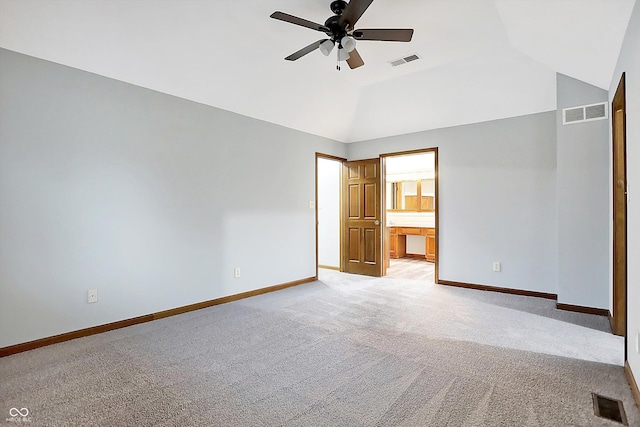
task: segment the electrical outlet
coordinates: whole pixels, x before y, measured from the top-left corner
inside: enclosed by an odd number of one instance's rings
[[[640,353],[640,332],[638,332],[636,338],[636,351],[639,355]]]
[[[241,272],[240,267],[236,267],[234,270],[234,276],[235,278],[239,278],[241,276]]]
[[[501,262],[493,262],[493,272],[500,272],[501,270]]]
[[[98,301],[98,293],[97,289],[93,289],[88,291],[88,294],[87,299],[88,297],[88,303],[97,303]]]

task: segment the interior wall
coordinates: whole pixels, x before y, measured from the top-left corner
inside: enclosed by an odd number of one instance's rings
[[[347,157],[343,144],[2,49],[0,51],[0,314],[0,347],[309,277],[315,276],[315,211],[308,206],[315,197],[315,152]],[[99,303],[87,305],[87,290],[98,289]],[[241,267],[241,277],[234,278],[234,267]]]
[[[318,265],[340,268],[340,188],[342,167],[342,163],[338,161],[319,157],[318,163]]]
[[[636,2],[630,20],[609,90],[609,101],[612,101],[622,74],[624,71],[626,82],[626,119],[627,181],[629,188],[629,194],[627,208],[627,278],[628,282],[627,297],[627,335],[628,361],[637,382],[640,381],[640,354],[636,349],[637,341],[640,337],[640,265],[634,261],[640,259],[640,3]]]
[[[474,124],[414,133],[347,145],[349,160],[365,159],[388,153],[438,147],[439,191],[439,279],[446,280],[552,293],[557,293],[556,148],[556,130],[555,111]],[[502,262],[502,272],[492,272],[492,261]]]
[[[607,91],[562,74],[557,74],[557,193],[558,215],[558,303],[609,309],[609,203],[609,169],[608,165],[609,149],[608,142],[609,120],[601,120],[563,125],[562,109],[607,101]]]

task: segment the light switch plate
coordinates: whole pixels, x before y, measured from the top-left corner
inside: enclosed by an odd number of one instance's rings
[[[97,289],[92,289],[94,290],[89,290],[88,293],[87,297],[88,303],[97,303],[98,301],[98,293]]]
[[[314,209],[315,207],[315,201],[311,200],[310,202],[309,200],[309,207],[310,209]]]

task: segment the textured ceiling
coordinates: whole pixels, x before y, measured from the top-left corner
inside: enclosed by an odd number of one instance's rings
[[[0,0],[0,47],[1,47],[296,129],[345,142],[358,141],[442,127],[555,110],[555,72],[559,72],[608,89],[615,64],[635,0],[375,0],[356,26],[360,28],[415,28],[414,39],[409,43],[358,41],[358,49],[365,62],[364,68],[335,70],[335,56],[327,57],[316,51],[292,63],[282,58],[320,38],[324,34],[268,18],[276,9],[320,23],[330,16],[329,0]],[[387,62],[417,52],[423,59],[393,68]]]

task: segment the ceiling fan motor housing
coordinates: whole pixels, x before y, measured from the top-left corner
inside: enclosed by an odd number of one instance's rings
[[[337,15],[341,15],[346,7],[347,6],[347,2],[343,0],[335,0],[337,1],[333,1],[330,5],[330,7],[333,13]]]
[[[330,29],[332,38],[335,41],[339,40],[347,34],[346,25],[342,24],[342,26],[339,21],[339,16],[335,15],[328,18],[325,22],[325,26]]]

